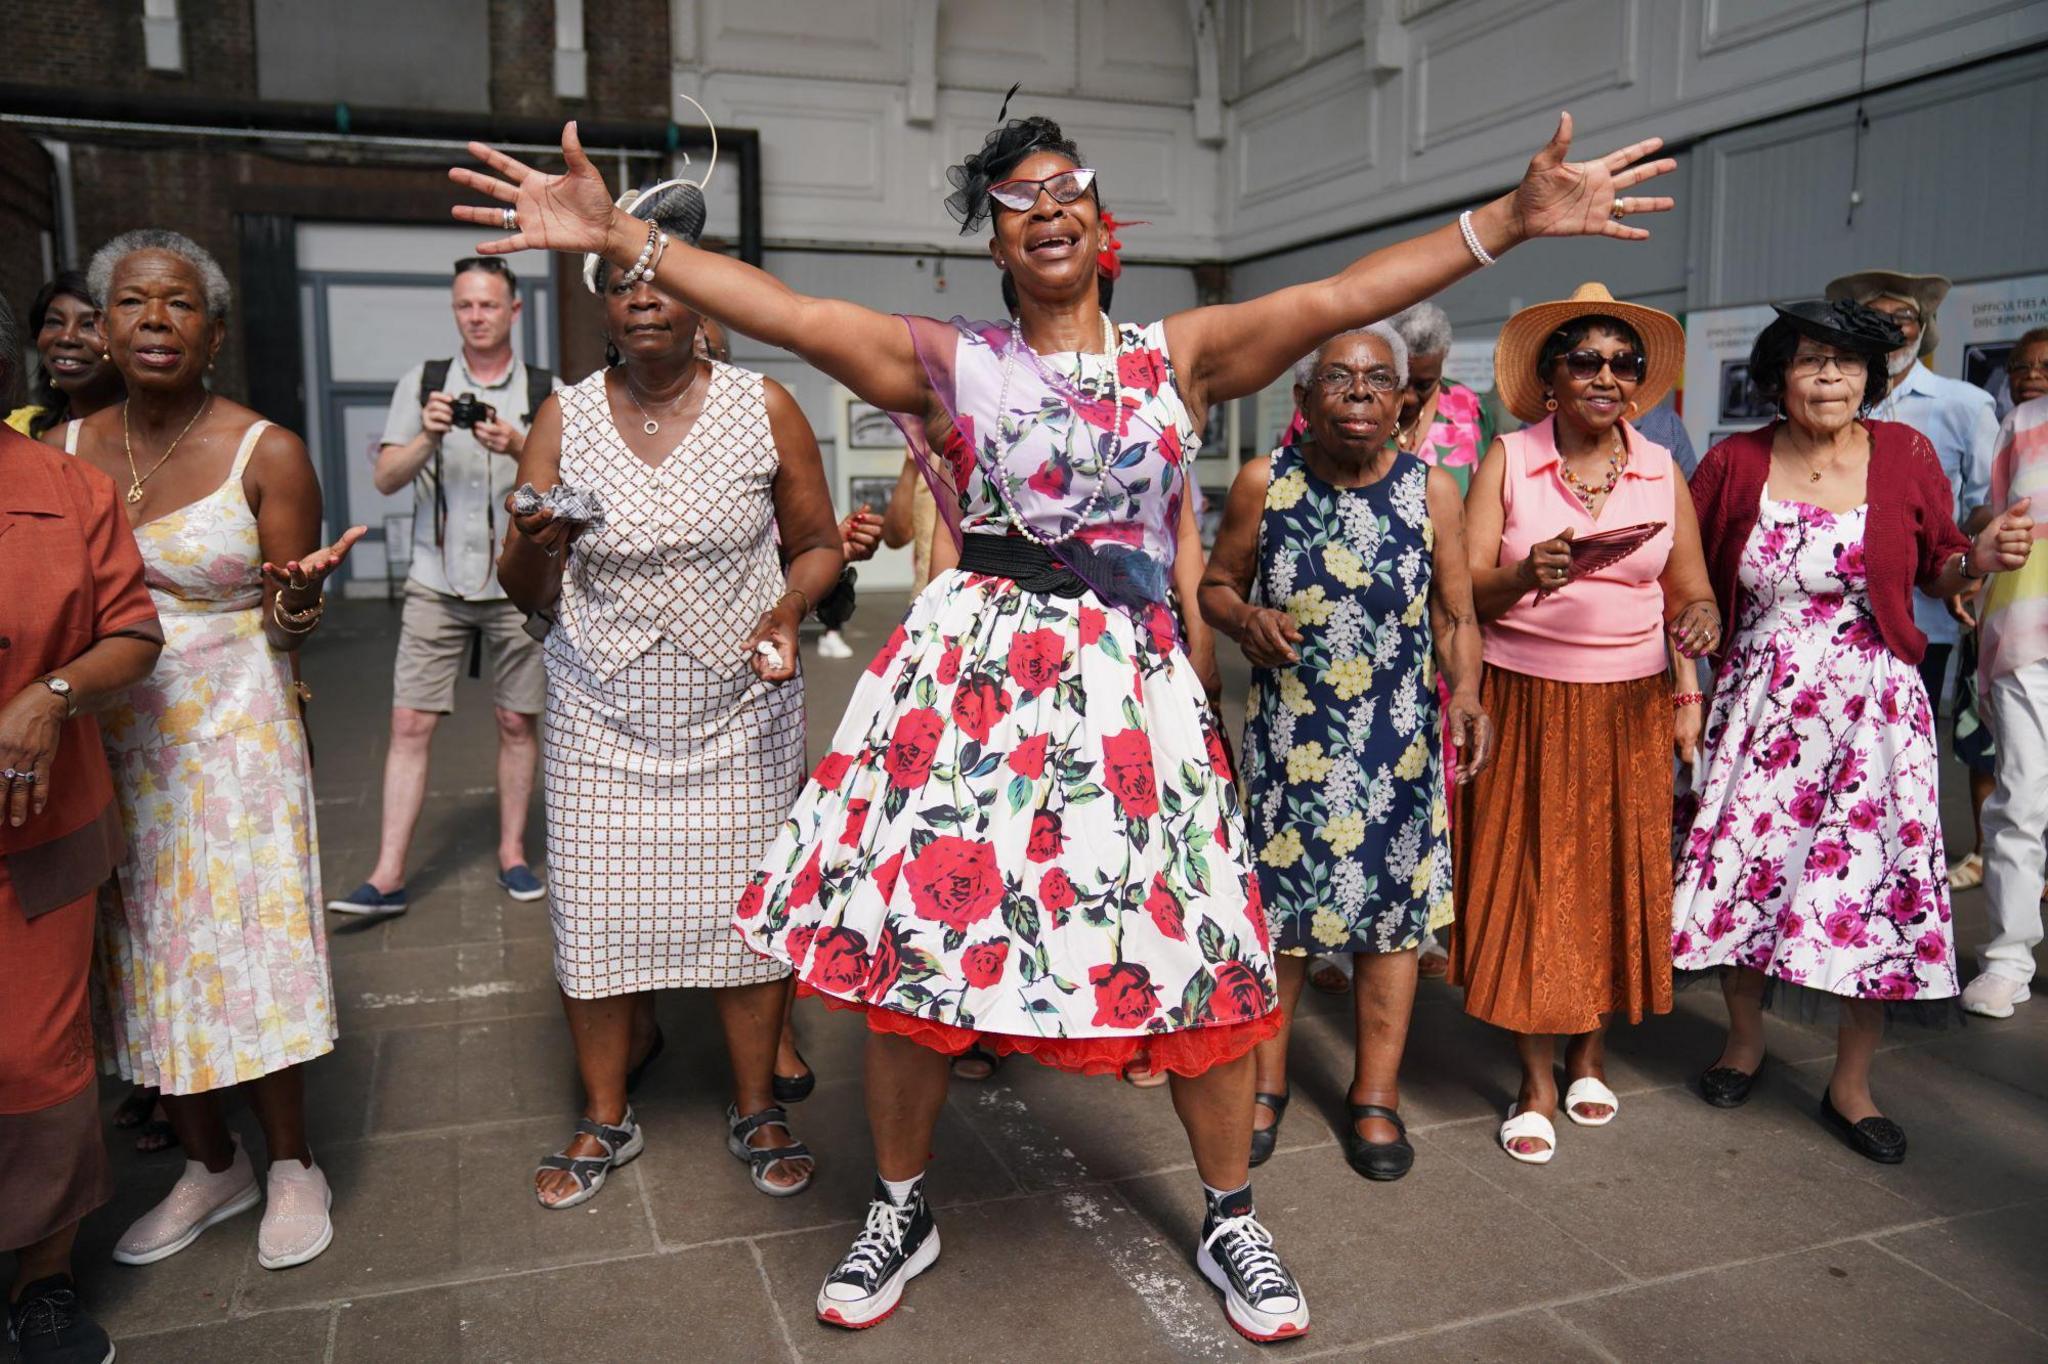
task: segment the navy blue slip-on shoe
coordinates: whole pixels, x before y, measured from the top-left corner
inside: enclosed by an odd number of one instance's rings
[[[334,912],[364,916],[393,916],[404,913],[409,907],[405,889],[400,887],[388,892],[380,892],[372,883],[366,882],[346,896],[328,901],[327,908]]]
[[[525,864],[520,864],[500,872],[497,882],[513,900],[524,902],[541,900],[546,894],[545,886],[538,876]]]

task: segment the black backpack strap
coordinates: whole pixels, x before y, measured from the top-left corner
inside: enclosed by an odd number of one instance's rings
[[[452,365],[452,358],[426,360],[422,367],[418,396],[419,404],[423,409],[433,392],[444,391]]]
[[[553,391],[555,376],[553,372],[541,367],[529,365],[526,369],[526,388],[527,408],[523,424],[530,426],[535,412]]]

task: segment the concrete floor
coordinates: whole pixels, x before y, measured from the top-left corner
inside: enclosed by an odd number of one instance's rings
[[[661,1003],[670,1048],[642,1088],[647,1151],[585,1208],[554,1214],[535,1205],[530,1171],[570,1133],[580,1098],[551,976],[547,906],[512,904],[494,888],[491,723],[483,686],[468,681],[440,745],[405,918],[368,926],[329,920],[342,1035],[337,1051],[309,1067],[314,1144],[336,1192],[334,1247],[308,1267],[269,1273],[254,1263],[255,1215],[234,1219],[171,1260],[139,1270],[109,1264],[117,1232],[164,1193],[180,1167],[176,1153],[141,1157],[116,1133],[117,1200],[88,1221],[78,1256],[87,1297],[131,1361],[642,1360],[1171,1360],[1251,1357],[1190,1262],[1200,1194],[1167,1093],[1065,1076],[1014,1060],[992,1084],[954,1086],[929,1180],[947,1249],[886,1325],[859,1335],[820,1327],[811,1303],[864,1211],[872,1166],[861,1107],[859,1025],[807,1005],[799,1019],[820,1086],[794,1118],[822,1162],[813,1190],[787,1201],[758,1196],[723,1146],[724,1059],[705,1000],[676,992]],[[1403,1094],[1418,1163],[1403,1182],[1371,1185],[1348,1172],[1335,1139],[1350,1056],[1346,1007],[1317,997],[1296,1041],[1295,1101],[1278,1155],[1256,1175],[1259,1206],[1311,1298],[1315,1328],[1281,1357],[1392,1360],[2048,1360],[2048,1002],[1956,1033],[1897,1032],[1880,1061],[1878,1093],[1914,1141],[1908,1162],[1887,1170],[1848,1153],[1813,1115],[1831,1049],[1828,1035],[1774,1022],[1772,1061],[1749,1106],[1726,1113],[1700,1103],[1687,1081],[1716,1054],[1721,1005],[1712,991],[1683,994],[1677,1013],[1614,1035],[1610,1077],[1625,1107],[1611,1128],[1565,1128],[1549,1167],[1512,1164],[1493,1138],[1516,1075],[1503,1039],[1465,1018],[1451,989],[1425,984],[1414,1016]],[[354,886],[373,860],[395,607],[339,604],[308,654],[327,887]],[[854,624],[855,661],[819,662],[807,648],[814,752],[901,603],[877,598]],[[1967,950],[1982,936],[1981,891],[1958,898],[1958,938]]]

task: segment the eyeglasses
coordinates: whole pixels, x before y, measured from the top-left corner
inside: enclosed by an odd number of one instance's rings
[[[2009,376],[2016,377],[2032,374],[2048,375],[2048,359],[2030,362],[2009,360],[2006,366],[2006,371]]]
[[[1037,180],[1011,179],[992,185],[988,191],[989,197],[1000,205],[1015,211],[1028,211],[1035,205],[1041,192],[1050,194],[1054,201],[1063,205],[1073,203],[1090,189],[1096,176],[1095,169],[1082,167]]]
[[[1382,367],[1359,371],[1342,366],[1332,365],[1316,373],[1312,383],[1324,393],[1332,396],[1351,392],[1361,378],[1372,392],[1384,394],[1394,392],[1400,385],[1394,370]]]
[[[1610,357],[1590,348],[1582,348],[1567,352],[1562,359],[1568,374],[1575,380],[1586,381],[1596,378],[1603,368],[1610,369],[1617,380],[1641,383],[1647,374],[1647,358],[1641,354],[1631,351],[1621,351]]]
[[[1909,324],[1917,326],[1923,322],[1923,317],[1920,311],[1913,307],[1885,308],[1871,304],[1871,308],[1898,324]]]
[[[1842,377],[1852,379],[1864,377],[1868,370],[1869,358],[1858,354],[1828,354],[1800,353],[1793,356],[1789,366],[1791,373],[1800,377],[1815,377],[1821,374],[1829,364],[1833,364],[1837,371]]]

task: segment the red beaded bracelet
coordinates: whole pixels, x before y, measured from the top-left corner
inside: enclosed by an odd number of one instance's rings
[[[1704,694],[1698,691],[1687,692],[1674,694],[1672,698],[1672,704],[1675,709],[1704,702]]]

